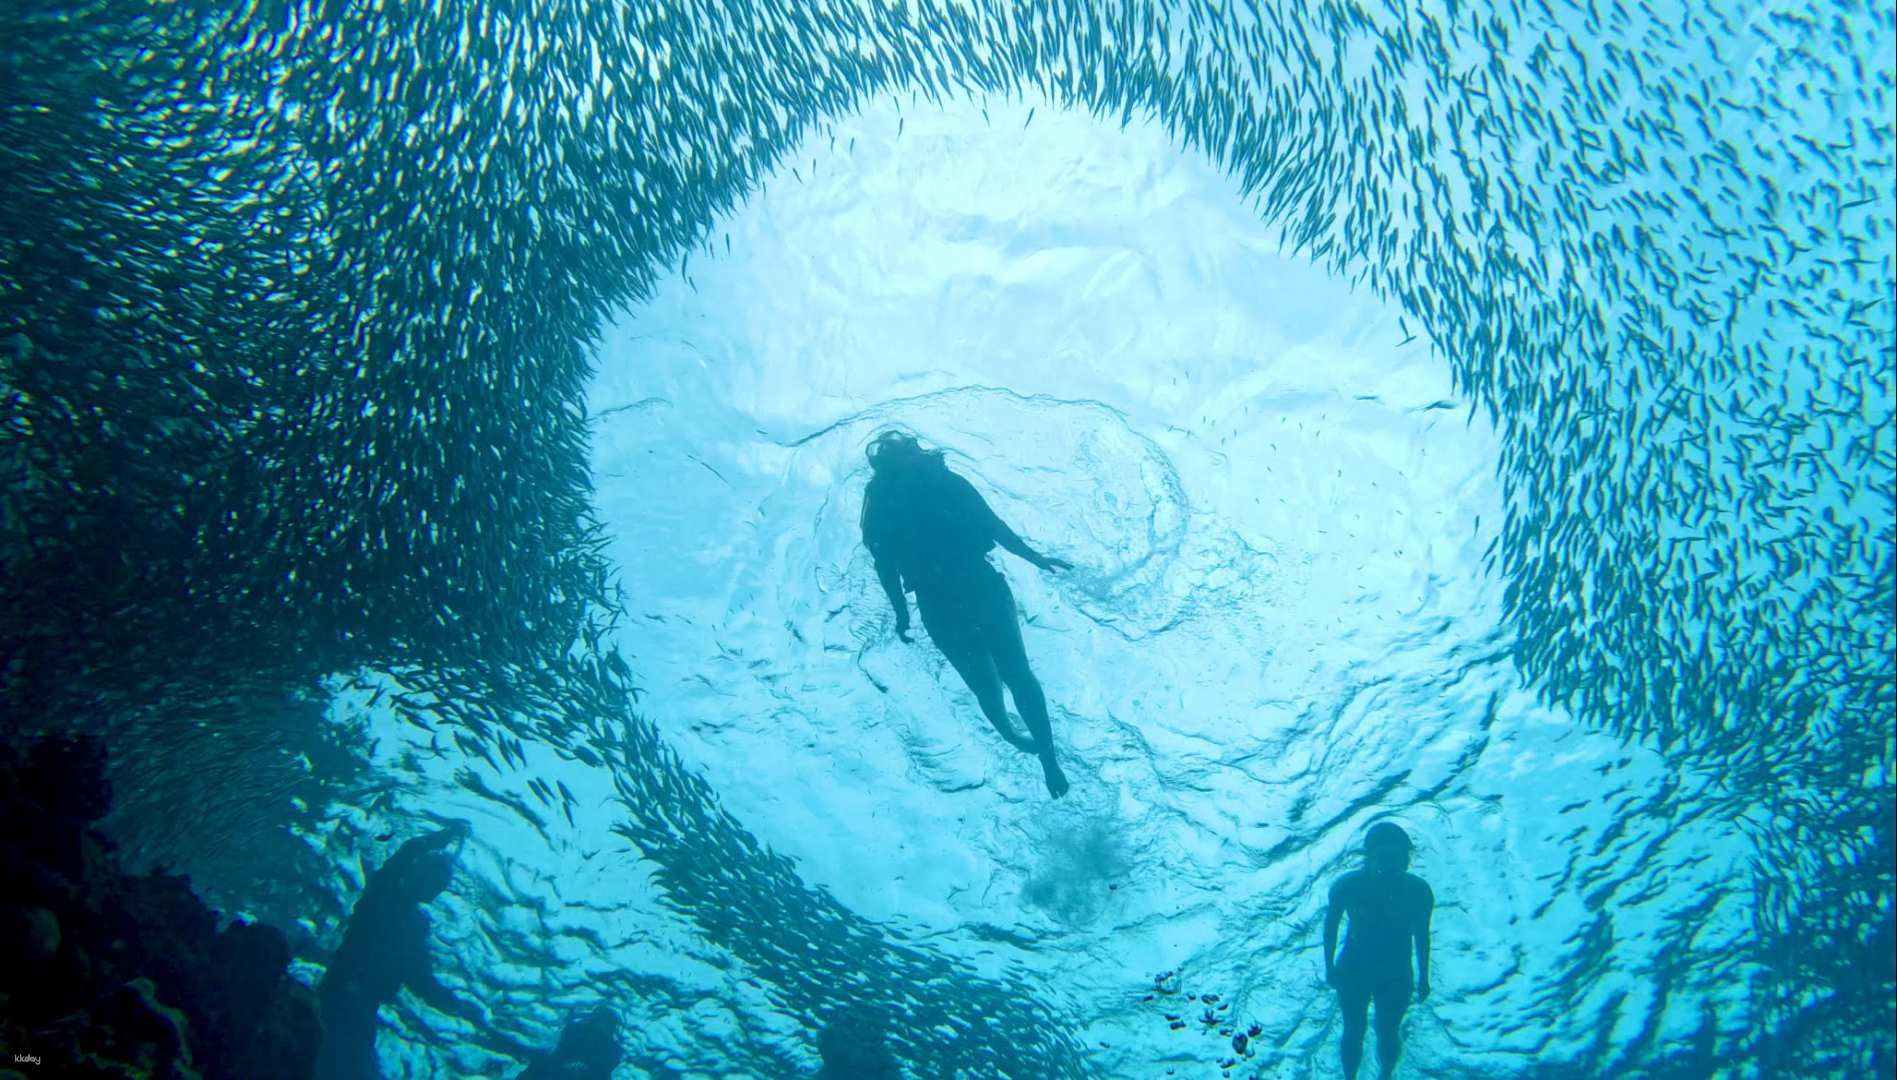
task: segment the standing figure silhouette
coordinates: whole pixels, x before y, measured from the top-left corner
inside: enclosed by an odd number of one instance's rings
[[[1324,956],[1327,982],[1336,989],[1343,1014],[1342,1063],[1346,1080],[1357,1078],[1371,1004],[1375,1003],[1375,1031],[1380,1080],[1391,1080],[1400,1050],[1400,1023],[1413,995],[1420,1001],[1430,997],[1430,927],[1434,896],[1424,879],[1407,872],[1412,844],[1408,834],[1391,822],[1381,822],[1369,829],[1364,842],[1366,869],[1346,873],[1332,885],[1324,923]],[[1348,919],[1342,954],[1337,954],[1338,923]],[[1412,980],[1411,954],[1416,958]]]
[[[430,922],[422,908],[450,885],[455,863],[447,848],[467,835],[465,822],[406,841],[386,863],[369,876],[338,949],[318,989],[324,1035],[317,1056],[315,1080],[380,1080],[381,1074],[375,1046],[378,1006],[394,1001],[403,985],[433,1007],[484,1027],[487,1018],[479,1007],[457,996],[437,980],[429,950]]]
[[[610,1007],[601,1004],[586,1012],[572,1017],[563,1030],[554,1051],[533,1061],[515,1080],[609,1080],[625,1055],[619,1041],[619,1020]]]
[[[985,716],[1007,742],[1039,756],[1048,790],[1057,799],[1070,789],[1057,761],[1044,695],[1026,657],[1011,589],[985,555],[996,544],[1043,570],[1070,569],[1070,563],[1037,553],[1003,522],[968,481],[947,468],[941,452],[924,450],[910,434],[890,430],[879,435],[865,451],[874,472],[867,486],[861,520],[863,540],[873,558],[878,576],[897,615],[897,635],[907,643],[910,624],[906,592],[913,592],[927,633],[974,694]],[[1005,685],[1032,737],[1024,738],[1011,722],[1002,696]]]

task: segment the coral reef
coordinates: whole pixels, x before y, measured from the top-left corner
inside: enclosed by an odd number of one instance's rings
[[[158,871],[138,876],[124,874],[114,845],[94,827],[111,805],[103,745],[87,738],[48,738],[25,747],[12,738],[0,746],[0,868],[9,884],[8,904],[0,916],[0,1079],[47,1077],[213,1080],[269,1076],[289,1080],[309,1077],[321,1033],[314,995],[285,974],[292,953],[283,932],[267,925],[237,921],[220,928],[220,917],[193,893],[186,878]]]

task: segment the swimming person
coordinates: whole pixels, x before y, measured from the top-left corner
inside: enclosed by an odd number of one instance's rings
[[[970,483],[947,468],[940,451],[924,451],[912,435],[887,430],[865,449],[874,474],[867,486],[861,518],[862,535],[897,618],[897,635],[907,643],[910,624],[906,592],[913,592],[929,637],[973,692],[984,714],[1002,737],[1016,747],[1039,755],[1048,791],[1058,799],[1070,788],[1057,762],[1043,691],[1028,664],[1011,589],[985,556],[996,543],[1042,570],[1071,569],[1066,561],[1038,554],[999,518]],[[1033,737],[1027,740],[1013,726],[1002,698],[1004,683]]]
[[[485,1019],[478,1007],[459,999],[436,979],[429,950],[430,922],[420,906],[438,896],[451,882],[455,860],[444,849],[467,834],[468,826],[461,824],[407,841],[369,878],[318,991],[324,1035],[317,1056],[315,1080],[379,1080],[381,1075],[375,1045],[378,1006],[393,1001],[404,984],[432,1007],[482,1025]]]
[[[534,1061],[514,1080],[609,1080],[624,1056],[619,1040],[619,1023],[616,1015],[609,1006],[602,1004],[587,1012],[574,1016],[565,1027],[553,1052]]]
[[[866,1010],[853,1010],[833,1018],[822,1030],[819,1037],[819,1052],[822,1064],[813,1080],[903,1080],[902,1070],[888,1048],[883,1023],[876,1013]]]
[[[1324,923],[1325,981],[1336,989],[1344,1019],[1341,1053],[1345,1078],[1355,1080],[1360,1066],[1368,1011],[1373,1000],[1381,1080],[1392,1078],[1400,1047],[1400,1022],[1412,995],[1410,953],[1413,943],[1416,965],[1415,995],[1419,1002],[1430,997],[1429,936],[1434,899],[1430,887],[1419,877],[1407,872],[1412,844],[1407,834],[1397,825],[1384,821],[1370,828],[1363,843],[1367,869],[1345,873],[1331,888]],[[1335,958],[1339,920],[1349,918],[1343,953]]]

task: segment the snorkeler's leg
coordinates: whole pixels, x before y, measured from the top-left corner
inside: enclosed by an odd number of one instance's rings
[[[1391,979],[1390,985],[1378,988],[1374,1021],[1381,1080],[1389,1080],[1393,1077],[1400,1050],[1400,1026],[1410,998],[1410,989],[1406,979]]]
[[[372,1002],[364,1008],[360,1002],[351,1001],[339,1009],[333,1003],[322,1011],[323,1032],[316,1056],[313,1073],[315,1080],[380,1080],[381,1074],[375,1042],[377,1019]]]
[[[1347,981],[1338,986],[1339,1005],[1343,1015],[1343,1031],[1340,1046],[1343,1070],[1346,1080],[1356,1080],[1361,1064],[1371,996],[1367,990],[1352,982]]]
[[[945,652],[951,663],[975,695],[983,713],[1000,736],[1012,746],[1027,752],[1034,752],[1038,749],[1035,741],[1015,727],[1005,707],[1002,681],[991,658],[978,650],[962,649],[953,653]]]
[[[993,582],[993,593],[988,599],[992,609],[985,611],[984,628],[988,630],[988,642],[995,667],[1011,694],[1024,722],[1033,736],[1049,791],[1056,799],[1069,791],[1069,784],[1058,764],[1044,693],[1028,662],[1011,591],[997,573]]]
[[[1003,684],[992,658],[980,648],[975,635],[961,618],[962,612],[943,612],[938,605],[919,598],[918,603],[932,641],[948,660],[975,696],[984,715],[1002,738],[1015,747],[1031,752],[1035,750],[1035,744],[1014,726],[1008,715],[1003,696]]]

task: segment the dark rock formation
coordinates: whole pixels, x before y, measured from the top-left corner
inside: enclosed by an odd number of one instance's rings
[[[320,1032],[313,994],[285,974],[291,951],[283,932],[264,924],[238,922],[219,929],[219,916],[199,900],[184,877],[157,872],[135,877],[122,873],[113,845],[93,826],[110,806],[103,747],[93,739],[58,737],[23,747],[11,740],[0,746],[0,870],[10,889],[0,920],[0,1076],[204,1080],[268,1077],[296,1080],[310,1076]]]

